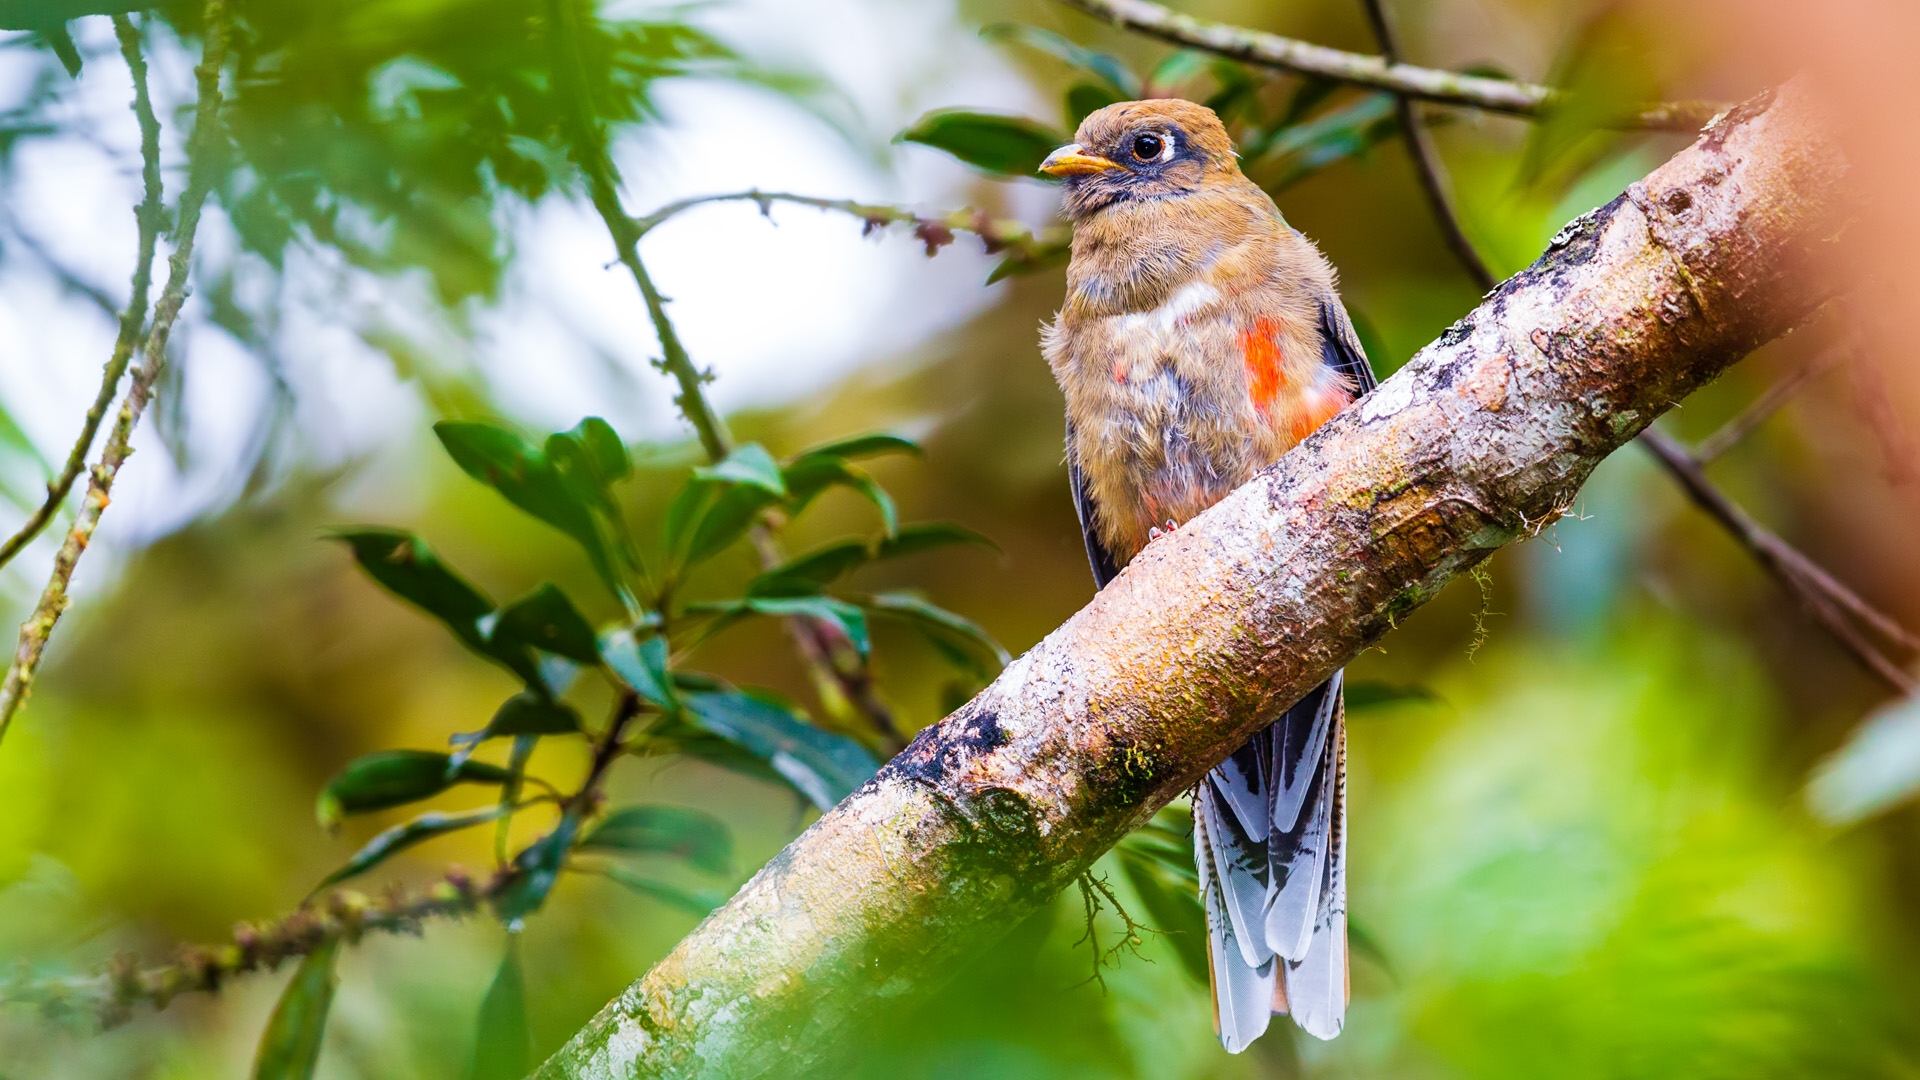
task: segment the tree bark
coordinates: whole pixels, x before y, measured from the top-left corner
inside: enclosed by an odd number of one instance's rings
[[[974,949],[1006,932],[1266,722],[1496,548],[1536,533],[1566,510],[1595,464],[1746,352],[1797,325],[1835,290],[1826,248],[1855,212],[1844,192],[1847,167],[1806,87],[1795,82],[1734,109],[1680,154],[1610,203],[1567,226],[1533,266],[1507,282],[1377,389],[1223,502],[1150,547],[1085,608],[1018,660],[973,701],[921,735],[871,781],[807,830],[542,1067],[540,1078],[792,1076],[827,1063],[852,1022],[940,984]]]

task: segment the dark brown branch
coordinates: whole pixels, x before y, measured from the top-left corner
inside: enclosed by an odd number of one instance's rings
[[[1904,696],[1916,690],[1916,682],[1861,634],[1842,613],[1851,614],[1890,640],[1914,650],[1920,643],[1892,618],[1877,610],[1820,566],[1755,521],[1705,478],[1699,463],[1680,443],[1651,427],[1638,438],[1672,474],[1696,505],[1722,525],[1810,614],[1871,671]]]
[[[1422,191],[1446,245],[1483,293],[1490,291],[1498,280],[1464,231],[1430,130],[1420,115],[1413,99],[1405,94],[1395,94],[1396,116]],[[1383,55],[1389,64],[1399,64],[1401,57],[1398,42],[1382,0],[1364,0],[1364,7]]]
[[[1702,466],[1709,464],[1730,449],[1768,419],[1813,380],[1819,377],[1853,352],[1857,344],[1850,336],[1847,340],[1822,350],[1813,360],[1797,368],[1773,384],[1752,403],[1693,448],[1692,457]]]
[[[145,340],[142,365],[132,377],[127,395],[92,473],[88,492],[54,563],[53,571],[33,613],[21,628],[17,650],[0,691],[0,739],[27,696],[47,642],[68,603],[68,585],[110,499],[111,488],[121,467],[131,454],[131,439],[164,366],[170,332],[188,294],[192,251],[201,214],[215,177],[216,141],[220,136],[220,80],[226,49],[227,11],[225,0],[208,0],[204,13],[204,41],[202,61],[196,70],[198,98],[189,150],[190,176],[178,209],[174,249],[169,259],[168,279],[154,311],[152,326]]]
[[[1423,68],[1185,15],[1148,0],[1059,0],[1066,5],[1107,23],[1181,46],[1210,52],[1248,63],[1368,87],[1431,102],[1534,118],[1543,117],[1562,105],[1566,96],[1559,90],[1539,85]],[[1724,108],[1712,103],[1689,101],[1640,105],[1622,112],[1607,125],[1618,128],[1696,132]]]
[[[159,126],[149,98],[147,68],[137,31],[125,15],[115,15],[112,21],[133,81],[134,95],[131,105],[139,127],[144,195],[135,212],[138,229],[138,247],[129,300],[120,315],[118,335],[95,397],[61,472],[47,487],[47,496],[13,535],[0,545],[0,566],[4,566],[44,530],[66,499],[81,472],[139,341],[147,316],[151,270],[164,213],[162,183],[159,165]],[[0,718],[0,731],[4,731],[6,721]]]

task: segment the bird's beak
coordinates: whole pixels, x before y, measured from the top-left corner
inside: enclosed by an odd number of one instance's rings
[[[1081,144],[1071,143],[1054,150],[1039,166],[1039,171],[1058,177],[1091,174],[1122,168],[1118,164],[1104,157],[1084,153]]]

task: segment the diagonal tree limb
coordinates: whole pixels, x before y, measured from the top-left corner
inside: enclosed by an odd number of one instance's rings
[[[1417,67],[1376,56],[1348,52],[1273,34],[1192,17],[1147,0],[1059,0],[1066,5],[1118,27],[1175,44],[1258,65],[1385,91],[1427,101],[1533,118],[1545,116],[1564,104],[1565,93],[1547,86]],[[1683,101],[1643,105],[1615,118],[1611,125],[1620,128],[1696,132],[1723,108],[1709,102]]]
[[[1720,524],[1805,611],[1872,672],[1903,696],[1914,691],[1916,682],[1847,619],[1848,612],[1887,639],[1911,651],[1920,651],[1920,641],[1891,617],[1879,611],[1818,564],[1753,519],[1705,475],[1704,466],[1765,419],[1812,378],[1826,370],[1853,346],[1851,339],[1826,350],[1813,361],[1771,387],[1762,397],[1692,451],[1651,427],[1639,437],[1698,507]],[[1492,290],[1496,279],[1466,236],[1448,191],[1444,170],[1428,130],[1408,97],[1395,97],[1399,119],[1424,194],[1449,248],[1482,290]],[[1369,20],[1388,61],[1399,62],[1398,46],[1382,0],[1363,0]]]
[[[1849,614],[1887,639],[1911,650],[1920,649],[1920,641],[1892,618],[1878,610],[1820,566],[1752,518],[1705,477],[1699,461],[1681,443],[1651,427],[1639,436],[1639,441],[1660,461],[1696,505],[1724,527],[1808,612],[1867,667],[1901,695],[1911,695],[1920,685],[1865,637],[1846,619]]]
[[[1814,358],[1771,385],[1747,407],[1693,447],[1692,456],[1702,466],[1709,464],[1725,453],[1773,415],[1808,384],[1851,355],[1858,347],[1857,336],[1849,334],[1846,339],[1824,349]]]
[[[14,658],[0,687],[0,739],[25,700],[50,635],[68,604],[68,585],[110,499],[111,489],[119,470],[131,454],[131,439],[164,366],[170,332],[188,294],[192,251],[200,216],[216,175],[215,160],[220,128],[220,79],[225,57],[227,22],[226,0],[208,0],[204,13],[205,39],[202,60],[196,70],[198,94],[190,146],[190,177],[179,206],[167,281],[153,314],[152,326],[146,337],[141,367],[135,372],[117,418],[91,474],[88,491],[56,559],[52,573],[33,613],[22,626]]]
[[[612,1002],[539,1071],[543,1079],[803,1076],[845,1052],[852,1028],[943,982],[969,952],[1009,930],[1269,719],[1482,559],[1565,511],[1594,465],[1735,359],[1801,321],[1835,289],[1814,258],[1854,210],[1842,189],[1848,169],[1807,89],[1793,84],[1735,109],[1693,145],[1610,204],[1570,225],[1535,265],[1508,282],[1385,383],[1238,491],[1148,550],[1082,610],[797,839],[650,972]]]
[[[140,131],[144,197],[135,212],[138,226],[138,251],[128,303],[120,315],[118,335],[95,398],[84,419],[83,426],[59,475],[48,484],[46,499],[0,547],[0,566],[4,566],[40,534],[65,500],[83,469],[105,415],[114,399],[146,323],[152,264],[164,215],[162,183],[159,165],[159,127],[148,92],[147,66],[141,48],[139,34],[126,15],[114,15],[113,24],[135,88],[132,106]],[[0,731],[4,731],[5,721],[0,718]]]

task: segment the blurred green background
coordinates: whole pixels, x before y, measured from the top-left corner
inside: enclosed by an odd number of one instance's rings
[[[296,6],[241,2],[233,140],[170,374],[29,707],[0,746],[0,960],[33,977],[98,971],[116,951],[162,961],[177,941],[221,941],[236,922],[280,914],[403,810],[351,819],[338,837],[315,828],[313,797],[347,760],[388,747],[436,748],[483,723],[513,682],[367,580],[323,530],[357,522],[411,528],[496,597],[552,581],[588,597],[593,575],[575,548],[459,472],[427,432],[437,418],[498,418],[537,435],[606,415],[642,458],[627,517],[649,529],[697,456],[671,407],[646,315],[555,145],[526,5],[490,0],[327,0]],[[1909,805],[1841,830],[1804,809],[1805,777],[1886,696],[1631,446],[1600,468],[1567,519],[1493,560],[1488,584],[1463,580],[1354,665],[1353,678],[1420,691],[1352,714],[1352,912],[1360,936],[1346,1033],[1322,1045],[1281,1024],[1242,1058],[1217,1047],[1206,996],[1167,937],[1153,936],[1096,980],[1072,892],[973,962],[908,1021],[853,1034],[858,1075],[880,1078],[1920,1076],[1920,818]],[[1062,291],[1058,267],[984,284],[994,263],[966,236],[928,263],[914,240],[799,208],[735,206],[690,213],[644,247],[737,435],[781,454],[859,431],[910,433],[928,454],[875,464],[905,518],[954,520],[990,535],[1003,551],[947,550],[861,571],[864,589],[917,588],[1020,652],[1092,594],[1060,460],[1060,401],[1035,344]],[[687,9],[607,2],[606,53],[591,57],[633,212],[685,195],[760,186],[1053,221],[1048,185],[998,176],[895,136],[934,108],[982,108],[1071,129],[1060,103],[1088,74],[989,25],[1040,26],[1152,73],[1173,52],[1038,1],[741,0]],[[93,295],[125,288],[137,178],[126,83],[104,18],[70,24],[85,64],[77,80],[31,30],[0,40],[0,401],[10,417],[0,476],[11,500],[28,506],[76,427],[113,327]],[[1404,150],[1351,90],[1301,103],[1299,81],[1257,72],[1240,94],[1242,146],[1340,115],[1266,161],[1283,213],[1327,252],[1383,376],[1478,300],[1429,219]],[[1894,612],[1920,618],[1911,463],[1858,416],[1865,391],[1844,372],[1827,375],[1714,466],[1714,476],[1762,518]],[[1390,4],[1411,59],[1569,84],[1596,105],[1648,96],[1737,98],[1774,76],[1667,22],[1661,5],[1441,0]],[[478,1012],[506,935],[478,917],[351,948],[317,1076],[466,1077]],[[1566,220],[1609,199],[1685,142],[1446,111],[1434,116],[1468,232],[1502,276],[1524,266]],[[88,1018],[0,1006],[0,1077],[244,1076],[285,974],[251,976],[100,1033]],[[522,934],[535,1056],[542,1058],[693,926],[693,914],[575,874]],[[626,764],[613,797],[706,809],[734,831],[736,885],[814,816],[790,791],[689,759]],[[1765,349],[1668,419],[1669,431],[1701,438],[1817,347],[1828,327]],[[812,692],[780,629],[769,622],[703,645],[698,667],[809,702]],[[949,668],[916,639],[877,634],[875,670],[911,728],[938,720],[955,689]],[[1185,10],[1371,52],[1357,2],[1306,0],[1284,5],[1202,3]],[[198,5],[143,16],[178,193],[177,110],[189,106]],[[360,887],[492,865],[485,829],[425,844],[375,871]],[[837,491],[791,528],[790,548],[874,528],[871,507]],[[9,627],[37,597],[53,548],[43,540],[0,575]],[[1231,89],[1232,73],[1181,60],[1161,69],[1198,97]],[[570,783],[586,763],[578,741],[546,740],[533,767]],[[1100,867],[1142,922],[1155,922],[1111,859]],[[712,571],[713,590],[752,573],[744,555]]]

